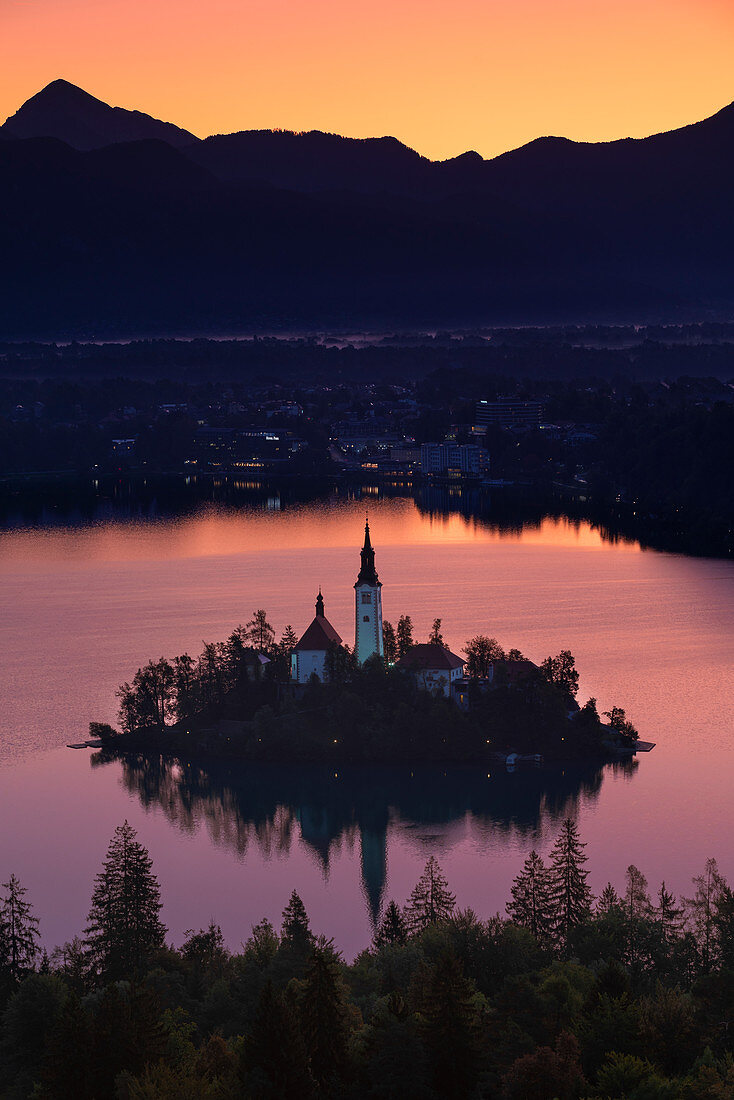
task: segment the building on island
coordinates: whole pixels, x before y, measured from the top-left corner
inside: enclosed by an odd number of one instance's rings
[[[447,698],[451,697],[455,683],[462,680],[465,661],[441,644],[426,643],[413,645],[396,663],[396,667],[405,670],[413,675],[419,688],[430,692],[435,695],[443,695]]]
[[[291,679],[300,684],[306,684],[314,675],[321,681],[326,681],[327,655],[330,647],[340,645],[342,641],[341,637],[325,616],[323,597],[320,590],[316,602],[316,615],[307,629],[293,650],[291,656]]]
[[[371,657],[376,655],[382,657],[384,652],[383,647],[381,590],[382,586],[375,568],[375,553],[370,540],[369,524],[366,520],[364,545],[361,551],[361,566],[355,586],[355,652],[358,663],[363,664]]]

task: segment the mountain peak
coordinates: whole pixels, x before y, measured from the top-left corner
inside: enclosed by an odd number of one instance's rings
[[[66,79],[56,78],[26,101],[0,128],[0,137],[12,138],[55,137],[80,150],[88,150],[115,143],[157,138],[177,147],[193,144],[197,139],[189,132],[140,112],[111,106]]]

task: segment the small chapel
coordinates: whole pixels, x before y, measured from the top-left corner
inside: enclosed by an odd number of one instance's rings
[[[355,635],[354,652],[359,663],[363,664],[374,655],[383,656],[382,609],[381,586],[375,566],[375,552],[370,539],[369,520],[365,521],[364,543],[361,552],[360,569],[354,586],[355,594]],[[342,638],[326,617],[323,595],[319,589],[315,607],[316,615],[293,650],[291,658],[291,679],[300,684],[306,684],[314,675],[323,681],[327,678],[326,671],[327,655],[331,645],[342,645]]]

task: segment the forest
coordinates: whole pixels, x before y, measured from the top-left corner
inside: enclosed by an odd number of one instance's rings
[[[304,762],[486,763],[506,753],[541,754],[551,759],[599,759],[634,750],[638,732],[617,705],[600,717],[593,697],[580,707],[576,700],[579,676],[573,655],[567,649],[536,666],[514,648],[506,652],[496,640],[480,633],[465,644],[466,703],[460,708],[454,699],[421,688],[414,676],[394,664],[414,645],[412,618],[403,614],[395,625],[383,622],[384,659],[376,656],[360,667],[349,646],[332,644],[326,658],[326,683],[314,676],[306,686],[289,682],[291,652],[298,639],[289,625],[278,643],[264,609],[258,609],[246,626],[239,625],[224,642],[206,644],[197,659],[188,654],[150,661],[118,689],[120,733],[104,723],[90,723],[90,735],[111,749],[176,753],[186,758],[202,751],[249,760]],[[441,619],[436,618],[427,641],[444,646]]]
[[[711,858],[693,879],[689,897],[676,898],[663,882],[652,893],[642,872],[631,864],[622,883],[591,896],[587,849],[572,818],[563,821],[546,861],[532,850],[511,886],[505,913],[483,918],[459,904],[433,855],[404,905],[389,900],[365,949],[348,963],[332,940],[313,932],[304,903],[295,890],[285,904],[279,929],[265,918],[251,928],[238,951],[230,951],[217,924],[188,932],[181,946],[173,946],[161,918],[163,900],[151,857],[128,822],[117,827],[93,887],[87,925],[76,938],[50,951],[40,949],[40,926],[25,888],[12,874],[0,894],[0,1096],[5,1100],[103,1100],[265,1100],[332,1097],[485,1100],[727,1100],[734,1098],[734,893]]]

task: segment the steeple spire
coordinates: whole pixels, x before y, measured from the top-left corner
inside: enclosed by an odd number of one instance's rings
[[[375,552],[371,544],[369,526],[369,522],[366,517],[364,543],[361,553],[361,565],[356,584],[379,585],[378,576],[375,566]]]
[[[324,602],[323,597],[321,592],[321,588],[319,585],[319,590],[315,605],[316,611],[316,615],[321,617],[325,617]]]

